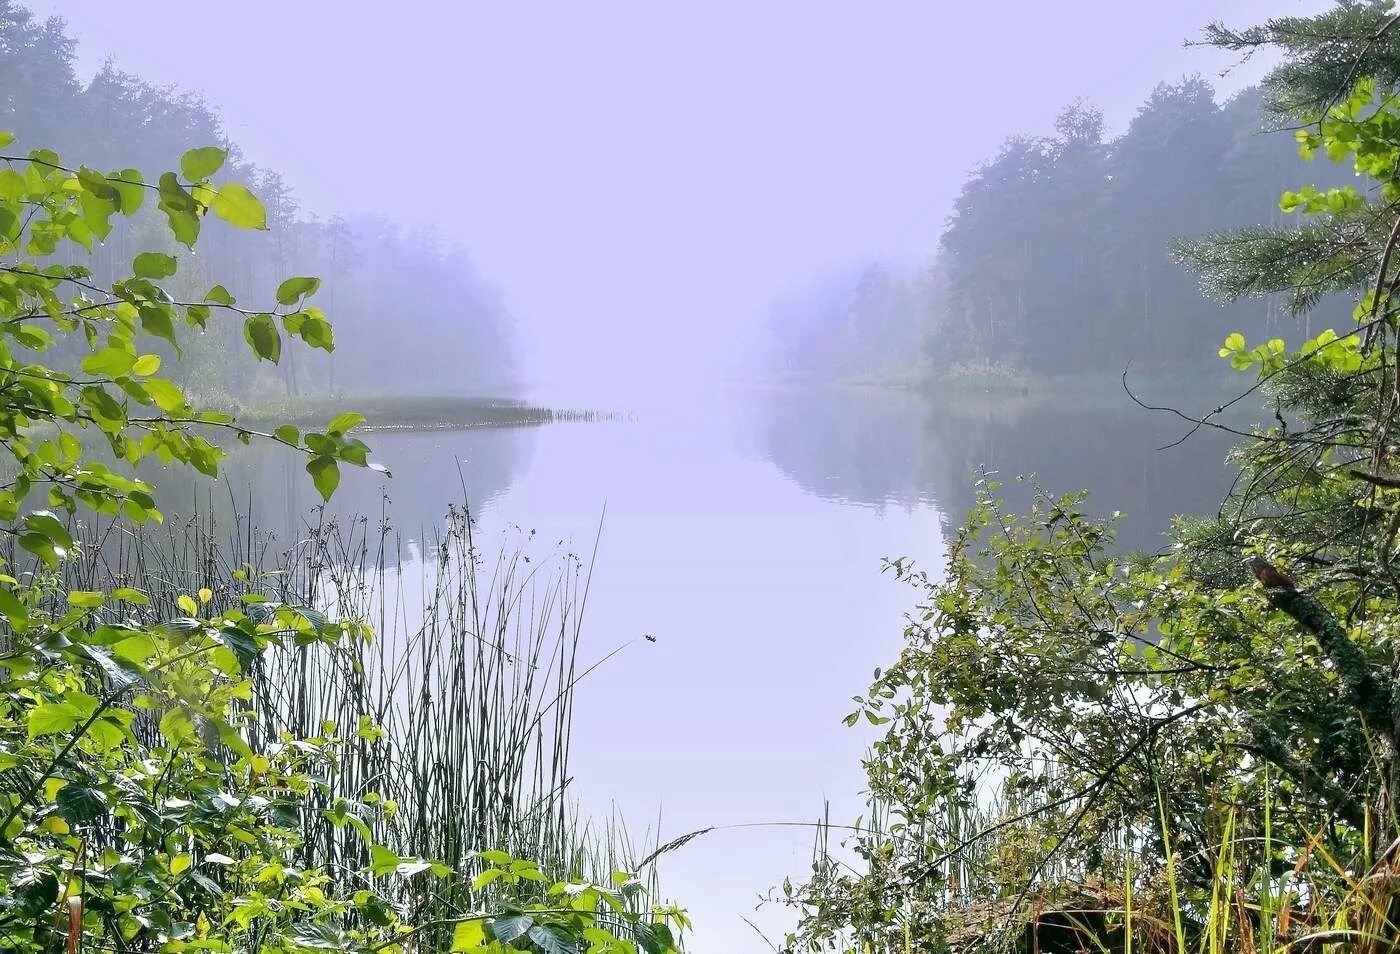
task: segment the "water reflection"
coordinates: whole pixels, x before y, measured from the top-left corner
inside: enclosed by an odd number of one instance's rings
[[[974,503],[974,479],[984,468],[997,471],[1003,485],[999,493],[1013,509],[1025,509],[1036,485],[1056,494],[1089,488],[1091,510],[1124,512],[1119,541],[1127,549],[1156,550],[1163,544],[1162,533],[1177,514],[1215,511],[1230,482],[1224,460],[1235,438],[1216,430],[1202,430],[1180,446],[1162,449],[1182,436],[1186,426],[1179,419],[1140,408],[1120,392],[1089,396],[1000,396],[964,394],[921,397],[910,393],[847,390],[818,392],[773,392],[764,402],[756,450],[804,490],[819,497],[869,506],[878,510],[893,505],[933,504],[954,527]],[[1199,395],[1180,395],[1183,407],[1199,405]]]
[[[392,480],[370,470],[343,466],[341,483],[325,514],[342,521],[363,516],[375,521],[386,518],[408,538],[423,539],[427,529],[442,525],[448,506],[469,503],[474,514],[489,513],[529,465],[538,427],[424,431],[383,431],[365,435],[374,459],[390,469]],[[148,469],[143,475],[154,482],[168,512],[189,512],[191,508],[214,514],[222,525],[231,525],[232,511],[250,515],[257,527],[292,538],[309,522],[318,521],[321,501],[304,470],[305,458],[282,447],[256,442],[247,447],[232,443],[224,463],[224,479],[218,483],[193,477],[184,469]]]
[[[860,813],[861,756],[873,730],[841,727],[851,699],[898,650],[904,615],[915,595],[880,572],[882,558],[911,557],[932,571],[942,559],[945,533],[972,503],[972,473],[982,466],[1035,476],[1049,490],[1091,488],[1098,508],[1127,511],[1123,542],[1133,548],[1157,548],[1161,530],[1176,513],[1212,509],[1225,489],[1228,438],[1206,432],[1173,451],[1155,450],[1181,434],[1180,424],[1142,411],[1117,394],[1090,400],[964,397],[933,400],[902,392],[772,390],[661,402],[623,420],[556,424],[536,429],[416,433],[382,432],[368,436],[377,458],[392,470],[390,521],[409,538],[425,539],[466,485],[484,551],[534,530],[541,555],[573,551],[587,559],[603,527],[584,623],[581,663],[585,668],[627,643],[630,648],[589,675],[575,706],[572,792],[595,818],[616,808],[639,829],[658,813],[664,838],[711,825],[815,818],[829,798],[835,819]],[[752,949],[750,919],[777,935],[787,924],[783,911],[753,911],[755,893],[807,868],[811,835],[798,827],[717,832],[662,860],[664,884],[690,907],[702,929],[691,949],[701,953]],[[204,482],[170,489],[224,507],[253,498],[258,521],[293,531],[314,514],[317,500],[294,454],[258,447],[234,453],[226,490]],[[330,512],[380,518],[382,481],[371,473],[348,471]],[[433,579],[432,556],[404,542],[404,578]],[[1004,492],[1012,506],[1023,505],[1029,489],[1008,481]]]

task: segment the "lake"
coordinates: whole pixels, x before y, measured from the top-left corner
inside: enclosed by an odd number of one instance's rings
[[[903,615],[915,595],[881,571],[882,558],[907,556],[933,570],[942,559],[945,538],[972,502],[972,475],[980,467],[1034,475],[1050,491],[1092,488],[1095,509],[1124,511],[1123,545],[1136,549],[1157,549],[1174,514],[1214,510],[1229,482],[1223,462],[1231,438],[1208,430],[1172,450],[1156,450],[1185,433],[1183,421],[1137,409],[1120,391],[1091,397],[938,397],[863,389],[816,391],[753,389],[709,393],[692,399],[631,403],[614,419],[513,429],[373,433],[365,438],[394,477],[348,472],[332,507],[338,513],[387,514],[406,538],[419,539],[465,491],[486,540],[533,530],[544,552],[562,542],[587,555],[598,544],[584,635],[584,664],[631,644],[580,686],[574,733],[575,793],[590,814],[620,813],[637,836],[660,829],[661,841],[701,827],[815,820],[830,801],[833,821],[852,821],[861,809],[861,755],[871,733],[842,726],[851,699],[899,649]],[[716,830],[661,860],[662,886],[690,909],[698,927],[689,950],[711,954],[764,947],[744,918],[779,939],[790,916],[777,906],[754,911],[761,893],[809,870],[811,829],[775,826]],[[267,449],[240,450],[229,463],[229,490],[203,487],[200,492],[257,497],[257,522],[292,529],[311,514],[317,501],[296,457]],[[1199,411],[1218,402],[1184,395],[1180,406]],[[1023,502],[1029,490],[1008,480],[1006,495]]]

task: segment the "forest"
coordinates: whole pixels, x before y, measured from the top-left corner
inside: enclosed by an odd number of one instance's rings
[[[245,402],[337,394],[390,395],[408,391],[440,395],[498,395],[510,393],[520,381],[512,319],[500,295],[463,250],[440,241],[430,232],[406,229],[391,221],[352,210],[324,217],[302,210],[294,193],[275,170],[260,167],[229,141],[215,109],[197,96],[174,88],[158,88],[108,62],[86,81],[77,76],[74,42],[62,20],[39,20],[16,0],[0,0],[0,126],[28,148],[40,145],[67,156],[80,149],[86,161],[104,169],[150,169],[171,167],[192,144],[216,144],[229,151],[227,169],[255,190],[267,206],[267,235],[249,236],[230,229],[211,228],[200,253],[237,299],[300,274],[320,277],[325,308],[334,311],[340,347],[316,358],[291,353],[280,367],[249,376],[221,359],[238,342],[237,333],[216,324],[194,339],[180,373],[204,395]],[[147,210],[122,223],[84,260],[96,275],[111,280],[139,250],[156,248],[175,255],[179,246],[163,235],[157,212]],[[175,286],[190,294],[203,276],[182,271]],[[413,335],[402,332],[405,321],[418,329]]]
[[[1232,303],[1202,296],[1198,279],[1180,263],[1192,253],[1178,241],[1243,225],[1275,226],[1299,214],[1280,211],[1278,197],[1304,180],[1324,189],[1353,182],[1355,175],[1340,164],[1304,162],[1288,137],[1275,132],[1281,121],[1266,109],[1260,90],[1251,87],[1220,102],[1215,89],[1198,75],[1175,82],[1159,84],[1119,136],[1109,135],[1101,112],[1088,103],[1074,103],[1056,118],[1052,136],[1013,136],[968,178],[941,235],[937,257],[926,264],[872,263],[852,276],[828,274],[774,304],[768,316],[771,374],[783,380],[936,381],[949,378],[1070,377],[1089,372],[1121,373],[1127,365],[1151,373],[1212,367],[1219,341],[1231,330],[1266,338],[1321,327],[1346,315],[1349,303],[1319,302],[1296,321],[1289,295]]]

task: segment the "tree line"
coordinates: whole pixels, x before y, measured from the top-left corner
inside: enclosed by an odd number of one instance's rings
[[[60,18],[40,19],[15,0],[0,0],[0,126],[18,137],[8,151],[20,156],[39,145],[64,155],[79,154],[100,170],[172,168],[191,144],[219,143],[229,151],[226,170],[264,199],[269,235],[250,234],[210,223],[197,261],[191,254],[173,283],[180,294],[203,294],[215,274],[238,300],[298,275],[320,275],[323,307],[334,321],[337,345],[331,354],[288,354],[281,365],[252,374],[223,360],[231,348],[241,347],[241,329],[231,323],[212,323],[190,342],[180,372],[197,391],[209,396],[247,400],[335,393],[490,393],[509,388],[519,379],[512,322],[501,296],[465,253],[426,230],[405,229],[385,217],[358,212],[321,216],[303,207],[279,172],[258,165],[231,142],[215,108],[198,96],[172,87],[158,87],[107,62],[88,80],[77,74],[74,39]],[[180,252],[155,208],[147,208],[129,221],[114,222],[111,234],[91,251],[75,250],[100,282],[128,274],[134,254],[154,247],[178,257]]]
[[[1307,163],[1252,87],[1218,103],[1214,88],[1198,75],[1158,85],[1119,136],[1109,135],[1101,110],[1079,101],[1057,117],[1052,136],[1013,135],[967,178],[949,216],[934,260],[917,267],[878,262],[849,275],[825,275],[775,303],[769,311],[770,373],[785,378],[937,377],[964,372],[1014,371],[1045,375],[1139,368],[1159,370],[1212,362],[1226,333],[1239,330],[1249,338],[1284,336],[1294,327],[1292,302],[1286,295],[1226,304],[1202,296],[1198,279],[1178,261],[1191,253],[1179,240],[1248,225],[1279,226],[1294,215],[1280,210],[1279,194],[1310,182],[1321,190],[1355,180],[1351,171],[1324,158]],[[1303,332],[1345,315],[1345,303],[1325,302],[1303,319]]]

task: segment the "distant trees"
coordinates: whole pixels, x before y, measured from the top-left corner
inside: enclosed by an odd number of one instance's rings
[[[1279,223],[1277,195],[1306,181],[1324,189],[1353,179],[1351,172],[1325,160],[1305,164],[1288,135],[1270,134],[1259,92],[1250,88],[1217,105],[1213,88],[1197,75],[1157,86],[1119,137],[1108,137],[1101,111],[1081,101],[1058,116],[1053,136],[1012,136],[968,177],[949,217],[934,264],[920,267],[873,263],[856,272],[827,275],[777,302],[769,311],[770,373],[782,379],[833,380],[933,374],[996,365],[1044,375],[1121,369],[1129,362],[1146,369],[1211,363],[1227,332],[1241,329],[1250,338],[1283,334],[1291,319],[1285,299],[1276,297],[1224,306],[1202,297],[1197,280],[1172,259],[1177,239],[1244,225]]]
[[[243,346],[241,328],[215,323],[191,341],[180,371],[197,393],[245,399],[283,394],[380,393],[400,391],[479,392],[506,390],[518,380],[512,323],[500,297],[463,252],[433,237],[357,211],[324,220],[300,207],[291,188],[277,172],[256,166],[228,140],[216,111],[198,96],[152,85],[107,63],[85,84],[74,69],[74,43],[59,20],[40,21],[15,0],[0,0],[0,127],[18,135],[15,148],[26,150],[40,144],[65,152],[80,152],[99,169],[171,168],[189,147],[219,141],[229,148],[229,174],[250,185],[265,201],[270,235],[249,235],[211,223],[200,242],[200,256],[181,268],[181,280],[189,274],[190,292],[215,273],[240,300],[293,275],[323,275],[325,306],[336,327],[336,350],[330,355],[289,354],[278,369],[261,368],[254,377],[221,358],[231,348]],[[120,222],[84,262],[105,282],[127,273],[134,253],[157,244],[177,254],[157,210],[145,209],[130,221]]]
[[[779,299],[769,310],[770,347],[766,362],[768,373],[779,379],[809,381],[877,378],[910,372],[921,352],[924,322],[920,319],[929,306],[932,285],[920,268],[873,261],[863,266],[826,274]]]
[[[934,368],[995,359],[1039,374],[1120,368],[1130,360],[1148,368],[1213,360],[1215,343],[1231,330],[1242,329],[1253,334],[1281,333],[1279,301],[1270,300],[1222,308],[1202,298],[1196,280],[1172,260],[1172,244],[1181,236],[1254,223],[1276,203],[1271,197],[1306,180],[1324,186],[1350,178],[1349,172],[1328,163],[1305,165],[1289,137],[1264,134],[1259,94],[1252,88],[1217,106],[1211,85],[1197,76],[1158,85],[1119,138],[1107,141],[1099,111],[1078,103],[1059,116],[1053,138],[1015,137],[972,175],[957,201],[940,246],[947,288],[927,337],[927,353]]]

